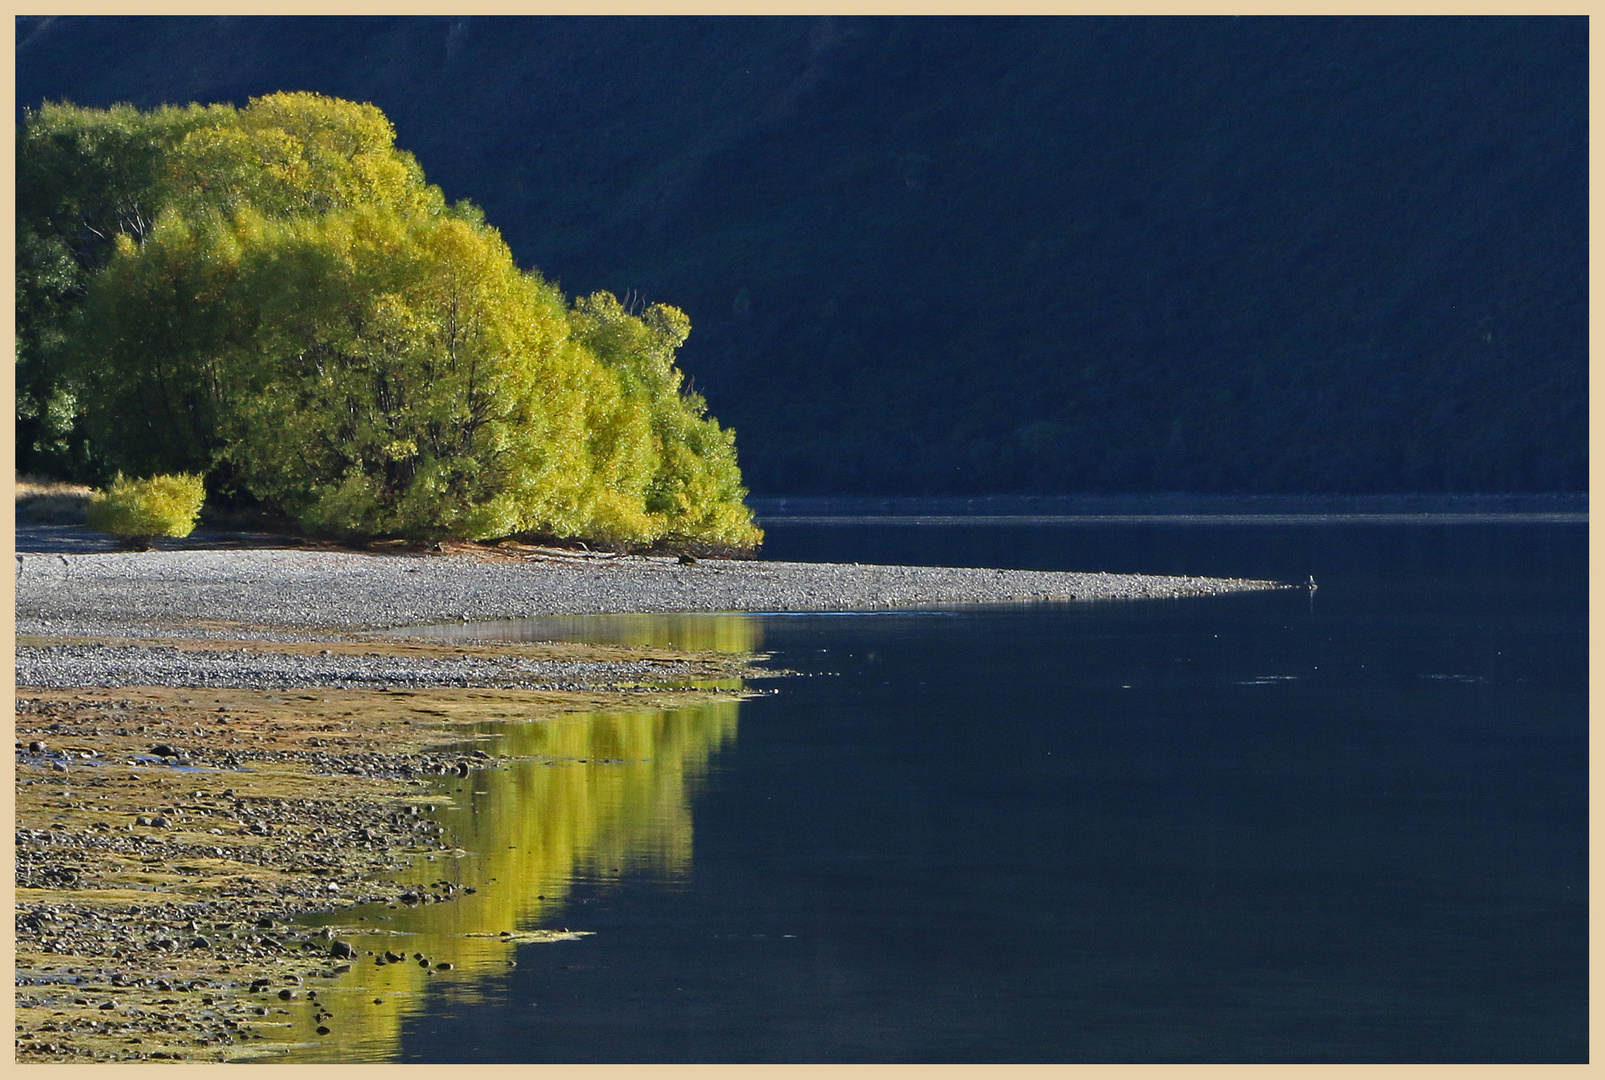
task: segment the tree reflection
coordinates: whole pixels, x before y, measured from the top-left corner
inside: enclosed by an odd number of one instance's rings
[[[287,1055],[292,1061],[387,1061],[399,1052],[402,1019],[432,993],[466,1004],[481,999],[487,977],[506,971],[520,943],[539,930],[585,929],[564,904],[576,882],[611,884],[630,876],[669,881],[690,871],[692,851],[692,800],[714,754],[735,738],[740,702],[722,701],[671,710],[581,714],[538,723],[485,725],[503,766],[439,782],[434,815],[461,853],[418,859],[396,883],[397,896],[408,886],[453,887],[456,900],[347,909],[322,919],[359,950],[353,972],[317,986],[331,1034],[318,1037],[311,1004],[291,1006],[290,1038],[307,1043]],[[377,962],[387,950],[406,958],[399,962]]]

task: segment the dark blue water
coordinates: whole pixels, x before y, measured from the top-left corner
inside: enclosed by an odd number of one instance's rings
[[[401,1025],[399,1060],[441,1062],[891,1061],[908,1062],[1579,1062],[1587,1060],[1586,526],[1498,525],[976,528],[816,528],[770,524],[767,557],[1245,575],[1320,583],[1314,595],[1301,590],[1185,601],[764,620],[763,642],[777,664],[806,674],[767,684],[780,693],[742,704],[736,737],[713,756],[690,796],[695,846],[679,875],[576,876],[557,922],[596,932],[581,941],[519,947],[517,967],[487,977],[469,1005],[440,994]]]

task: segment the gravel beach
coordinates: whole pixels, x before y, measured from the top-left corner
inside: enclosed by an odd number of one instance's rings
[[[109,551],[91,535],[60,527],[19,527],[16,614],[18,634],[232,635],[240,625],[267,632],[303,633],[367,631],[450,622],[600,613],[857,610],[926,605],[1175,598],[1279,587],[1268,581],[1150,575],[724,560],[703,560],[688,565],[668,556],[604,556],[512,546],[488,551],[380,554],[344,550],[224,549],[193,546],[146,552]]]

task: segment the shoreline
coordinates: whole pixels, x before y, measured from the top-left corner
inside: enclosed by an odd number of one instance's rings
[[[783,674],[753,666],[762,654],[602,644],[447,641],[394,633],[402,628],[548,615],[660,612],[880,610],[925,605],[1174,598],[1287,587],[1273,582],[1133,575],[615,557],[510,546],[399,554],[221,544],[204,536],[191,546],[144,553],[38,548],[73,531],[20,525],[17,569],[16,1061],[236,1060],[280,1053],[361,1024],[328,1008],[353,965],[380,961],[330,932],[290,921],[366,903],[402,907],[462,900],[436,861],[456,856],[451,837],[429,817],[437,779],[508,767],[512,760],[463,748],[466,736],[494,720],[542,721],[596,711],[668,709],[753,695],[746,680]],[[506,940],[564,940],[575,935],[506,926]],[[423,975],[450,977],[450,965],[417,958]]]
[[[326,549],[192,546],[138,553],[49,547],[70,540],[72,529],[18,525],[16,631],[19,635],[159,637],[338,634],[554,615],[646,613],[856,611],[931,605],[1169,599],[1291,587],[1278,582],[1188,576],[704,559],[685,564],[670,556],[607,556],[518,545],[455,545],[440,552],[376,553]]]

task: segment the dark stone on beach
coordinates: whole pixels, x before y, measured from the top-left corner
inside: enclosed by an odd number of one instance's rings
[[[162,757],[175,757],[179,755],[179,751],[172,747],[166,744],[160,744],[150,747],[149,752]]]
[[[355,950],[351,944],[340,940],[336,940],[331,944],[329,952],[332,957],[344,959],[354,957],[356,954]]]
[[[200,949],[210,948],[210,943],[208,939],[203,936],[197,936],[191,943],[191,948],[202,948]]]
[[[326,1026],[319,1026],[316,1030],[317,1034],[322,1035],[326,1035],[330,1034],[330,1029]]]
[[[282,1001],[286,1001],[293,1000],[296,996],[290,989],[286,988],[280,990],[277,996]]]
[[[40,741],[31,741],[28,747],[29,751],[35,753],[42,753],[46,748],[46,744]]]

